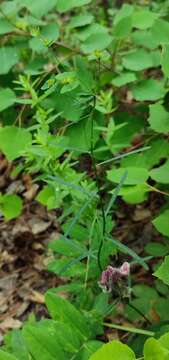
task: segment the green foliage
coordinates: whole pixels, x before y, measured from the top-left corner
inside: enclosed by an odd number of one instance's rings
[[[96,339],[104,333],[103,318],[111,314],[111,320],[119,308],[109,303],[116,300],[129,301],[138,311],[126,304],[123,315],[130,321],[144,320],[144,315],[153,322],[152,313],[164,321],[169,308],[168,275],[168,235],[169,154],[168,135],[169,130],[168,81],[169,37],[168,2],[162,2],[123,4],[119,9],[108,1],[74,0],[15,0],[0,2],[0,34],[4,35],[0,52],[0,76],[1,80],[0,99],[1,124],[0,133],[0,149],[7,159],[15,163],[22,162],[22,171],[28,172],[41,186],[35,199],[49,210],[59,209],[57,216],[60,232],[58,238],[50,242],[48,248],[50,256],[48,270],[63,278],[64,285],[55,290],[58,294],[60,289],[70,297],[73,304],[49,291],[46,296],[46,303],[52,319],[26,323],[21,331],[13,333],[10,346],[0,351],[0,359],[8,360],[100,359],[136,359],[133,350],[116,340],[105,345]],[[129,278],[115,294],[101,294],[98,283],[103,269],[110,265],[115,266],[119,254],[131,263],[131,276],[133,265],[143,267],[146,272],[150,264],[158,281],[151,289],[147,284],[135,284],[132,288]],[[130,244],[123,242],[123,236],[114,236],[115,220],[118,216],[117,231],[130,211],[130,221],[139,222],[135,213],[139,212],[141,205],[143,221],[152,221],[155,232],[149,243],[147,235],[144,243],[138,238],[133,223],[128,232]],[[157,332],[154,337],[146,341],[144,349],[144,360],[168,358],[167,339]],[[22,201],[18,195],[5,193],[3,188],[0,197],[0,211],[7,221],[21,215]],[[119,196],[125,210],[125,215],[118,207]],[[156,206],[162,203],[164,208],[157,210]],[[146,210],[153,212],[146,219]],[[138,245],[133,247],[133,236]],[[135,338],[131,342],[134,349]]]
[[[97,360],[101,359],[105,360],[109,360],[118,358],[119,360],[123,360],[124,358],[127,360],[134,360],[136,359],[134,353],[128,346],[123,344],[118,341],[113,341],[109,343],[102,346],[96,353],[91,356],[90,360]]]
[[[22,208],[22,199],[18,196],[14,194],[8,194],[2,195],[0,192],[0,210],[4,216],[6,220],[10,220],[17,217],[21,214]]]
[[[153,274],[161,280],[166,284],[169,285],[169,276],[168,272],[169,262],[169,256],[166,256],[163,263],[160,266],[156,271],[156,272]]]

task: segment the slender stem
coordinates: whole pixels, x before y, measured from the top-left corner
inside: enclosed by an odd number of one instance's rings
[[[89,236],[89,254],[87,258],[87,264],[86,269],[85,282],[84,286],[86,289],[87,285],[88,277],[90,262],[90,250],[92,239],[94,227],[96,220],[96,215],[95,215],[92,223],[91,230]]]
[[[102,236],[99,247],[98,252],[98,265],[101,272],[102,270],[101,257],[101,252],[103,245],[104,238],[106,230],[106,219],[105,215],[103,199],[101,194],[100,191],[99,178],[98,180],[97,168],[94,155],[94,115],[93,117],[96,104],[96,97],[94,94],[93,101],[93,107],[91,113],[91,122],[92,120],[91,129],[91,155],[94,173],[95,175],[96,183],[100,200],[100,206],[101,208],[103,225],[102,230]]]
[[[133,327],[128,327],[115,324],[112,324],[105,322],[104,321],[103,325],[109,327],[109,328],[113,328],[119,330],[133,333],[145,335],[150,336],[154,336],[154,332],[146,330],[140,329]]]
[[[169,196],[169,193],[162,191],[149,184],[146,183],[147,186],[155,192],[157,192],[163,195]]]

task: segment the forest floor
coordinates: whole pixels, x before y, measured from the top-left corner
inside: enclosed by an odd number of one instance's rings
[[[44,294],[47,289],[54,287],[63,282],[62,279],[58,279],[56,275],[48,272],[45,267],[51,256],[47,252],[47,245],[50,240],[58,237],[59,230],[56,211],[48,211],[35,200],[39,186],[33,182],[30,176],[22,174],[19,177],[11,178],[11,171],[14,164],[8,163],[2,155],[0,158],[0,191],[7,193],[16,193],[23,197],[24,205],[24,209],[22,215],[15,220],[5,221],[1,215],[0,220],[0,342],[2,342],[3,336],[8,330],[21,327],[23,321],[33,312],[38,319],[48,315],[44,303]],[[139,254],[142,256],[146,244],[155,239],[158,241],[159,237],[153,227],[151,221],[161,205],[161,195],[156,193],[152,193],[148,202],[135,206],[128,205],[121,201],[118,201],[118,206],[115,212],[116,225],[113,234],[116,238],[128,245]],[[152,277],[148,277],[144,270],[136,267],[134,276],[136,282],[151,285]]]

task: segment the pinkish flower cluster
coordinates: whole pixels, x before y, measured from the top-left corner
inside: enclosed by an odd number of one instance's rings
[[[119,268],[110,266],[111,265],[107,266],[106,270],[103,271],[101,275],[101,279],[99,283],[100,287],[102,288],[104,292],[111,292],[113,289],[113,287],[118,281],[120,279],[123,277],[127,277],[129,275],[130,271],[130,265],[128,262],[124,262]]]

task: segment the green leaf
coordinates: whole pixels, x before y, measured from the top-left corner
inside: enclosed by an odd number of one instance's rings
[[[77,7],[80,7],[88,4],[92,1],[90,0],[68,0],[70,1],[64,0],[57,0],[57,10],[62,13],[63,12],[65,12]]]
[[[121,343],[121,342],[115,340],[111,342],[104,345],[95,353],[90,357],[90,360],[117,360],[115,359],[122,360],[136,360],[134,352],[126,345]]]
[[[118,23],[123,19],[132,15],[134,8],[132,5],[127,4],[123,4],[122,6],[117,12],[114,19],[114,25],[118,25],[116,24]]]
[[[111,181],[115,183],[119,183],[122,177],[126,170],[127,170],[127,176],[125,181],[124,182],[125,185],[132,185],[141,184],[145,182],[148,179],[149,175],[148,170],[144,168],[132,167],[126,167],[128,168],[123,168],[115,169],[115,168],[107,172],[107,178]]]
[[[16,97],[14,92],[9,88],[5,88],[0,90],[0,111],[6,110],[5,109],[10,107],[15,103]]]
[[[18,359],[13,355],[7,353],[2,350],[0,350],[0,360],[20,360]]]
[[[159,341],[162,346],[166,349],[168,350],[168,354],[169,352],[169,332],[165,334],[160,337]]]
[[[92,22],[94,18],[92,14],[88,13],[84,13],[86,14],[81,14],[76,16],[72,16],[68,25],[70,29],[71,28],[75,28],[82,27],[88,25]]]
[[[126,186],[122,188],[119,194],[120,195],[121,195],[125,202],[129,203],[130,204],[137,204],[141,203],[146,200],[146,196],[147,194],[150,190],[146,184],[137,184],[139,185],[131,186]]]
[[[150,255],[159,257],[160,256],[164,256],[168,254],[169,252],[168,247],[163,244],[155,242],[152,242],[148,243],[145,247],[145,251]]]
[[[168,77],[169,77],[169,65],[168,67],[169,61],[169,46],[168,44],[164,44],[162,48],[162,52],[161,61],[162,70],[165,76]]]
[[[126,17],[125,17],[120,20],[114,27],[113,35],[117,38],[121,39],[127,37],[131,33],[132,27],[132,17],[130,16]]]
[[[144,348],[144,359],[147,360],[167,360],[169,352],[161,345],[159,341],[153,338],[149,338],[145,343]]]
[[[115,86],[120,87],[132,82],[136,81],[137,79],[136,75],[134,74],[136,73],[130,72],[125,72],[123,73],[122,73],[118,76],[114,78],[113,77],[112,84]]]
[[[43,103],[45,107],[45,108],[49,109],[53,108],[57,110],[58,112],[62,112],[62,116],[68,120],[70,120],[76,122],[79,120],[81,115],[83,111],[83,109],[78,105],[77,100],[78,92],[76,88],[75,90],[71,91],[72,92],[62,94],[58,91],[49,99],[44,100]]]
[[[87,252],[87,250],[85,246],[79,242],[74,240],[68,239],[64,237],[62,239],[62,237],[49,243],[49,248],[51,249],[55,252],[70,257],[76,257],[82,255],[82,254]]]
[[[43,328],[43,326],[37,326],[27,325],[23,330],[23,336],[29,351],[35,360],[56,360],[57,357],[60,360],[66,360],[66,355],[58,343],[54,333],[53,330]]]
[[[26,346],[24,339],[20,330],[13,330],[12,333],[12,338],[11,340],[13,353],[17,356],[18,360],[28,360],[30,359],[27,347]]]
[[[19,60],[17,49],[14,47],[1,47],[0,50],[0,74],[7,74],[9,71]]]
[[[17,30],[16,29],[10,22],[9,23],[6,19],[2,18],[0,20],[0,35],[4,35],[4,34],[12,32],[13,30]]]
[[[40,35],[44,41],[46,40],[50,42],[52,42],[56,41],[59,37],[59,26],[55,23],[51,23],[43,27]]]
[[[76,59],[76,75],[81,86],[83,91],[87,92],[88,93],[92,94],[93,82],[94,84],[93,76],[92,74],[87,67],[87,64],[83,58],[79,56],[77,56]]]
[[[169,22],[165,20],[161,19],[157,19],[154,23],[151,30],[154,38],[155,38],[158,43],[158,44],[162,44],[166,43],[166,44],[168,43],[169,35]]]
[[[105,49],[110,45],[112,41],[112,37],[109,34],[101,32],[99,33],[95,33],[91,35],[85,40],[81,46],[81,50],[85,53],[92,53],[96,51],[101,51]]]
[[[47,206],[47,209],[50,210],[58,208],[61,206],[62,200],[64,196],[64,192],[60,192],[59,189],[60,188],[56,189],[55,188],[49,185],[48,185],[44,187],[43,188],[38,194],[36,198],[36,200],[40,202],[42,205]]]
[[[146,29],[152,27],[153,24],[156,19],[157,19],[158,16],[159,15],[147,10],[142,9],[144,10],[139,10],[134,12],[132,21],[133,27],[141,29]]]
[[[132,92],[134,99],[138,100],[139,101],[155,101],[162,98],[165,94],[164,83],[153,79],[145,79],[147,80],[143,80],[136,85],[132,88]]]
[[[45,0],[35,0],[37,1],[31,0],[22,0],[22,5],[27,7],[28,10],[36,17],[41,17],[47,14],[53,8],[54,8],[58,1],[59,0],[49,0],[51,1]]]
[[[78,356],[79,354],[79,359],[86,360],[88,360],[92,354],[96,352],[103,344],[103,342],[96,340],[89,340],[91,341],[87,341],[84,347],[82,347],[81,351],[80,349]]]
[[[150,105],[149,108],[150,112],[148,120],[151,128],[155,131],[161,133],[167,134],[169,131],[169,114],[161,104],[152,104],[154,105]]]
[[[161,280],[166,284],[169,285],[169,256],[166,256],[164,260],[157,270],[154,272],[156,273],[152,274]]]
[[[31,134],[26,130],[25,129],[19,128],[12,126],[5,126],[7,127],[0,128],[0,148],[3,153],[4,153],[8,160],[13,160],[23,155],[26,149],[31,145],[32,139]]]
[[[151,170],[150,173],[150,177],[157,182],[165,184],[169,184],[169,160],[167,161],[166,162],[166,163],[157,168]]]
[[[1,197],[0,198],[0,209],[7,220],[10,220],[17,217],[21,214],[22,208],[22,199],[18,196],[14,194],[6,194]]]
[[[150,30],[136,30],[138,31],[134,31],[131,36],[133,42],[138,46],[142,46],[151,50],[152,50],[158,47],[159,44],[156,38],[155,38]]]
[[[63,298],[56,295],[50,291],[49,290],[46,294],[45,299],[48,310],[52,318],[55,320],[61,321],[69,325],[77,330],[79,335],[83,338],[88,338],[89,334],[90,334],[87,322],[85,318],[70,302]]]
[[[158,231],[165,236],[169,236],[169,210],[166,210],[157,217],[153,220],[153,224]]]
[[[152,54],[143,49],[139,49],[131,52],[124,56],[122,60],[123,66],[127,69],[135,71],[139,71],[153,67],[153,63]]]

